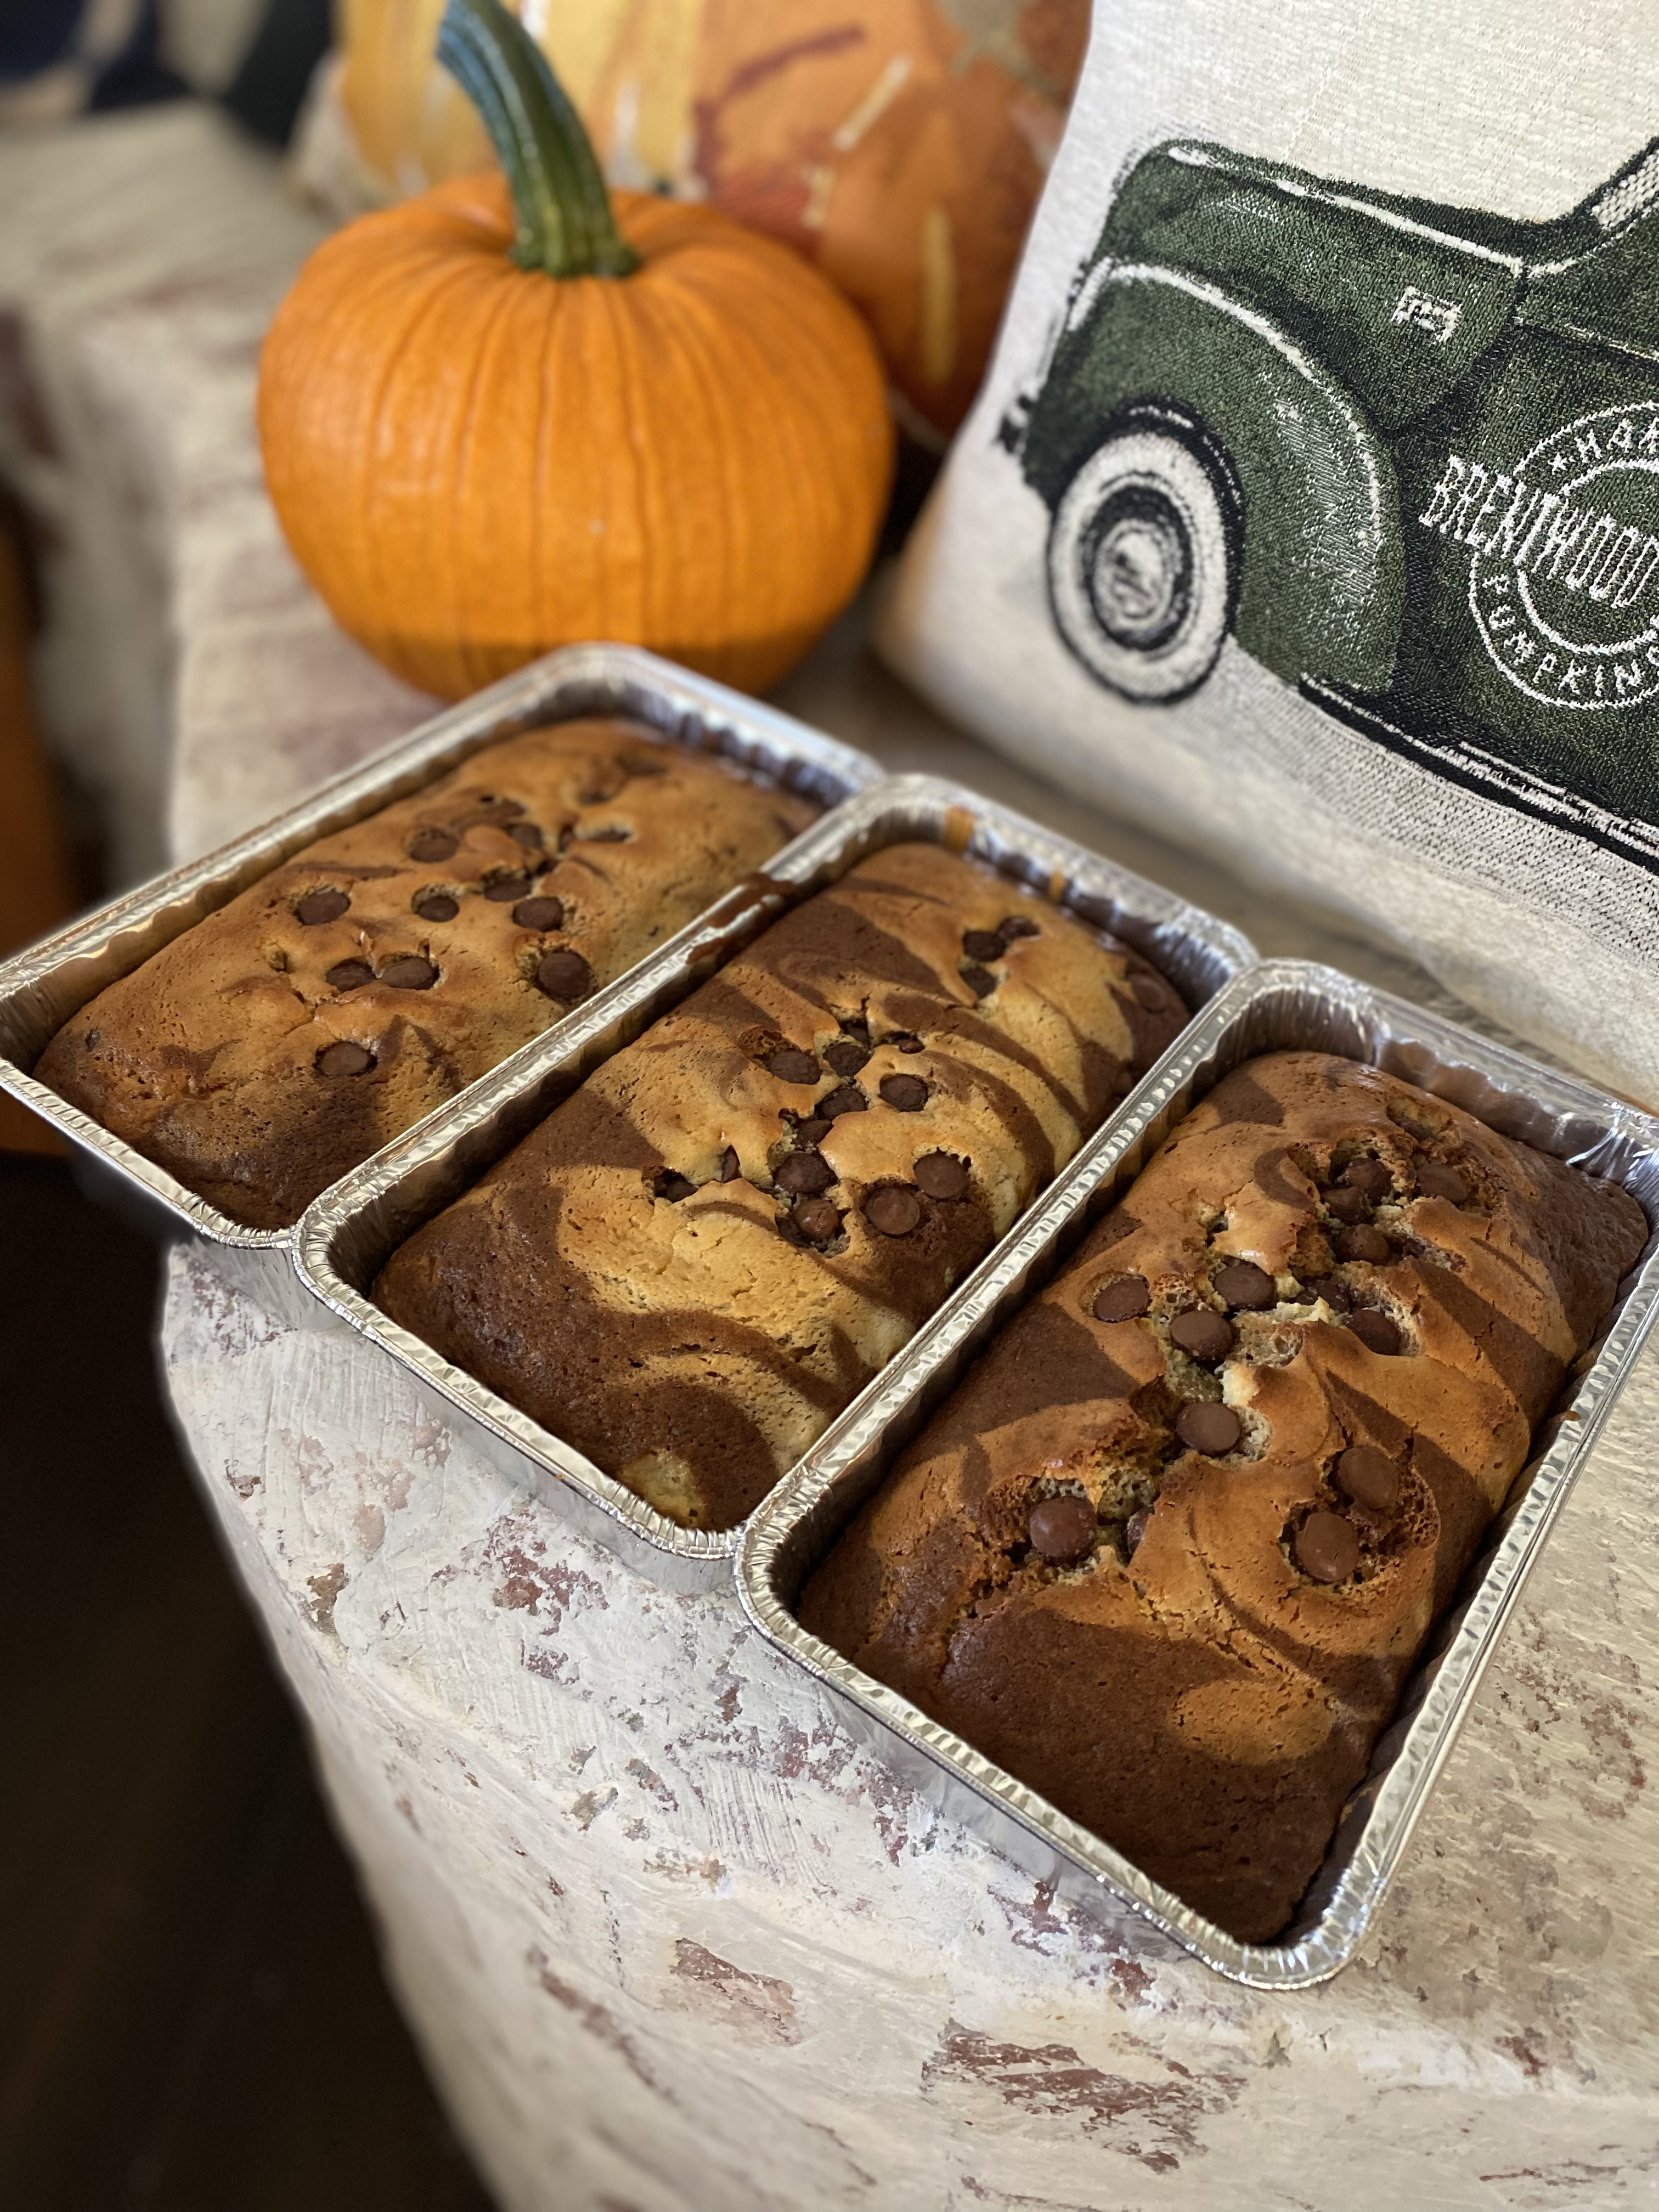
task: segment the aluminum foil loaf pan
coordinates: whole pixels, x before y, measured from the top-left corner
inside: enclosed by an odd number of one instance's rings
[[[1097,1901],[1104,1891],[1133,1907],[1222,1975],[1257,1988],[1292,1990],[1328,1978],[1352,1958],[1370,1928],[1518,1596],[1647,1334],[1659,1288],[1659,1234],[1622,1285],[1601,1340],[1580,1358],[1450,1607],[1437,1626],[1295,1921],[1278,1942],[1250,1945],[1231,1936],[959,1737],[800,1627],[793,1610],[811,1571],[996,1331],[1053,1273],[1202,1096],[1243,1060],[1292,1048],[1335,1053],[1376,1066],[1467,1110],[1496,1130],[1626,1186],[1659,1232],[1659,1122],[1595,1090],[1322,966],[1276,960],[1237,980],[1210,1005],[1109,1127],[1085,1149],[1015,1231],[750,1517],[737,1568],[741,1601],[760,1633],[829,1687],[856,1734],[946,1813],[1070,1899]]]
[[[686,1589],[728,1583],[740,1532],[684,1529],[381,1312],[367,1292],[391,1252],[504,1154],[604,1060],[635,1037],[749,942],[787,905],[833,881],[868,854],[899,842],[934,841],[988,863],[1143,952],[1197,1009],[1255,960],[1250,943],[1226,924],[1030,821],[948,781],[916,775],[895,778],[843,804],[770,863],[766,881],[738,887],[717,920],[668,943],[627,977],[338,1183],[314,1204],[295,1231],[295,1261],[301,1279],[334,1312],[387,1351],[433,1395],[470,1417],[503,1465],[659,1580]]]
[[[112,1194],[125,1194],[170,1234],[193,1234],[222,1248],[236,1278],[282,1305],[292,1297],[291,1231],[258,1231],[236,1222],[31,1076],[51,1036],[88,1000],[303,848],[418,791],[486,745],[534,728],[592,714],[623,714],[689,748],[718,753],[758,775],[830,807],[881,781],[882,769],[866,756],[753,700],[633,647],[594,643],[556,652],[437,717],[261,827],[199,860],[151,880],[0,965],[0,1085],[51,1121],[97,1164]]]

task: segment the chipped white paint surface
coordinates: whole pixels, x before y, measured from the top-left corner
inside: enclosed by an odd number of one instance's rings
[[[1437,2212],[1514,2212],[1659,2203],[1659,1840],[1644,1781],[1659,1765],[1659,1571],[1647,1441],[1659,1434],[1659,1353],[1650,1355],[1579,1487],[1364,1956],[1331,1988],[1291,2000],[1233,1990],[1125,1915],[1073,1916],[973,1836],[938,1819],[847,1734],[830,1701],[747,1632],[733,1599],[664,1594],[501,1476],[460,1431],[432,1419],[393,1367],[345,1331],[284,1330],[226,1288],[203,1256],[175,1258],[163,1337],[173,1399],[253,1597],[314,1727],[329,1790],[385,1927],[393,1972],[457,2120],[510,2212],[744,2212],[744,2208],[969,2208],[1368,2212],[1416,2196]],[[854,624],[792,686],[791,704],[894,762],[957,772],[1222,908],[1272,950],[1317,953],[1424,996],[1424,981],[1089,816],[925,717],[861,658]]]
[[[664,1595],[506,1481],[460,1432],[426,1417],[395,1370],[343,1330],[295,1331],[229,1288],[199,1252],[172,1259],[162,1342],[171,1390],[211,1504],[314,1733],[331,1795],[381,1919],[397,1979],[459,2124],[511,2212],[830,2212],[830,2208],[1285,2212],[1542,2212],[1659,2203],[1659,1844],[1647,1776],[1659,1770],[1659,1554],[1654,1505],[1659,1352],[1650,1354],[1571,1501],[1363,1959],[1329,1988],[1293,1999],[1237,1991],[1109,1908],[1076,1918],[969,1834],[941,1822],[850,1740],[825,1697],[747,1633],[732,1599]],[[0,463],[56,532],[47,660],[64,743],[99,765],[132,854],[204,849],[410,725],[424,705],[341,639],[290,563],[260,491],[251,408],[259,332],[317,225],[283,198],[271,167],[209,117],[182,107],[0,147]],[[942,726],[869,665],[854,621],[785,688],[785,702],[899,765],[958,774],[1228,914],[1271,951],[1316,955],[1421,997],[1422,978],[1081,809]]]
[[[742,2212],[742,2208],[1259,2208],[1358,2212],[1414,2201],[1448,2212],[1659,2203],[1659,1851],[1646,1776],[1659,1768],[1659,1574],[1647,1440],[1659,1426],[1659,1361],[1650,1355],[1583,1480],[1362,1960],[1327,1989],[1290,1998],[1229,1986],[1124,1913],[1066,1911],[972,1835],[941,1821],[848,1736],[829,1699],[749,1633],[731,1597],[665,1595],[511,1484],[349,1331],[285,1328],[226,1285],[203,1255],[174,1257],[164,1328],[173,1389],[208,1493],[315,1735],[333,1802],[383,1922],[396,1980],[456,2118],[505,2206],[526,2212]]]

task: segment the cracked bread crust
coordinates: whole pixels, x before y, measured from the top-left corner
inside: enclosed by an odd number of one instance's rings
[[[683,1524],[714,1529],[736,1524],[942,1301],[1184,1026],[1185,1006],[1145,960],[988,869],[928,843],[882,850],[780,921],[679,1007],[610,1060],[482,1181],[392,1255],[374,1291],[386,1313]]]
[[[1627,1193],[1498,1134],[1456,1108],[1372,1069],[1328,1055],[1285,1052],[1238,1068],[1190,1115],[1053,1283],[1010,1323],[820,1564],[799,1613],[806,1628],[945,1724],[1240,1939],[1267,1941],[1291,1918],[1429,1630],[1529,1454],[1533,1431],[1647,1243],[1647,1220]],[[1222,1414],[1219,1452],[1184,1448],[1174,1421],[1194,1401]],[[1033,1512],[1054,1496],[1087,1499],[1067,1524]],[[1180,1329],[1212,1356],[1192,1358],[1170,1332]]]
[[[723,760],[660,741],[645,726],[606,717],[540,728],[482,750],[436,782],[297,854],[86,1005],[51,1041],[36,1069],[37,1078],[237,1221],[262,1230],[289,1226],[319,1191],[568,1013],[577,1000],[616,978],[797,836],[820,811],[807,800],[751,781]]]

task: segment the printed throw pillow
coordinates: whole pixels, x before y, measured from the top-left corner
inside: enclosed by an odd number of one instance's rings
[[[1089,0],[548,0],[520,8],[583,113],[612,183],[697,198],[785,240],[816,261],[868,317],[898,392],[900,419],[926,441],[939,445],[966,413],[983,372],[1027,224],[1058,139],[1087,33]],[[390,198],[486,165],[491,157],[476,117],[432,58],[443,0],[344,0],[342,100],[370,191]]]
[[[1102,14],[987,384],[911,543],[882,635],[888,658],[951,716],[1103,806],[1208,850],[1235,871],[1346,914],[1412,952],[1468,1000],[1633,1094],[1659,1102],[1659,52],[1645,9],[1620,0],[1463,0],[1426,12],[1411,0],[1345,0],[1289,10],[1269,0],[1118,0]]]

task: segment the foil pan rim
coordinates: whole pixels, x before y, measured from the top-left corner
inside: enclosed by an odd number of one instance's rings
[[[592,641],[558,649],[421,722],[270,817],[204,854],[146,880],[0,962],[0,1010],[9,1006],[77,961],[106,958],[120,938],[154,925],[167,908],[197,907],[163,942],[171,942],[305,846],[415,792],[489,744],[542,725],[534,719],[584,685],[617,694],[612,705],[578,704],[566,720],[592,713],[648,714],[622,696],[629,690],[662,702],[664,737],[674,741],[668,717],[752,744],[772,744],[790,762],[812,769],[846,787],[840,803],[887,780],[874,757],[779,710],[634,646]],[[25,1071],[0,1047],[0,1086],[172,1215],[183,1229],[206,1243],[242,1252],[287,1256],[295,1227],[262,1231],[237,1221]],[[96,985],[99,989],[143,963],[159,944]],[[711,902],[685,928],[703,925],[729,892]]]
[[[1583,1081],[1320,963],[1272,959],[1234,978],[1127,1103],[1120,1120],[1080,1153],[962,1294],[963,1303],[919,1333],[884,1373],[881,1396],[851,1407],[750,1518],[736,1566],[739,1601],[756,1630],[785,1656],[1054,1852],[1088,1884],[1109,1892],[1220,1975],[1249,1987],[1284,1992],[1319,1984],[1349,1964],[1370,1930],[1513,1609],[1659,1310],[1659,1121]],[[1653,1188],[1641,1198],[1653,1235],[1587,1368],[1534,1431],[1534,1448],[1492,1526],[1499,1533],[1471,1567],[1476,1584],[1434,1625],[1395,1714],[1379,1734],[1377,1753],[1399,1735],[1345,1864],[1311,1927],[1293,1940],[1253,1945],[1233,1937],[956,1735],[802,1628],[789,1607],[796,1543],[835,1500],[838,1484],[956,1353],[1005,1323],[1032,1292],[1018,1285],[1032,1264],[1054,1255],[1064,1225],[1086,1218],[1089,1194],[1100,1192],[1250,1009],[1285,992],[1299,992],[1465,1050],[1458,1065],[1499,1078],[1528,1101],[1553,1097],[1562,1112],[1604,1122],[1606,1137],[1585,1152],[1558,1154],[1594,1173],[1612,1143],[1632,1145],[1654,1166]],[[969,1306],[997,1298],[999,1285],[1013,1293],[989,1326]],[[860,1488],[860,1499],[879,1486],[880,1474]]]
[[[294,1231],[293,1261],[306,1286],[327,1307],[531,1463],[532,1470],[580,1491],[609,1519],[662,1555],[707,1563],[735,1561],[746,1522],[723,1530],[687,1530],[384,1315],[336,1264],[340,1242],[368,1211],[441,1158],[505,1106],[526,1098],[557,1072],[578,1061],[612,1026],[658,1000],[678,972],[685,993],[696,987],[691,951],[676,938],[568,1022],[522,1051],[347,1176],[313,1204]],[[1260,963],[1254,947],[1242,933],[1166,889],[946,777],[908,773],[888,778],[850,797],[791,846],[786,875],[804,895],[821,872],[854,862],[884,821],[908,809],[972,815],[980,843],[999,835],[1039,866],[1050,886],[1080,887],[1085,898],[1109,897],[1163,939],[1179,937],[1201,950],[1218,976],[1206,1001]],[[1167,1053],[1103,1127],[1108,1129],[1171,1057]],[[979,1277],[976,1269],[939,1309],[946,1313]],[[885,1370],[853,1401],[855,1407],[882,1389]]]

